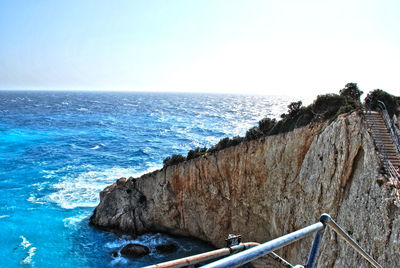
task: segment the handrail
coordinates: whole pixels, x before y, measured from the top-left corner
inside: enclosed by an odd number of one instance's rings
[[[237,267],[252,261],[265,255],[275,250],[290,244],[296,241],[304,238],[314,232],[317,232],[314,238],[314,241],[309,256],[306,268],[313,268],[315,264],[323,234],[326,226],[330,227],[349,244],[374,267],[381,268],[381,266],[364,250],[327,214],[322,214],[320,218],[320,222],[313,224],[294,232],[288,234],[252,248],[201,267],[208,268]]]
[[[246,243],[240,243],[240,244],[203,253],[191,256],[169,261],[157,264],[144,267],[145,268],[176,268],[190,266],[227,256],[260,245],[260,243],[254,242],[248,242]],[[293,268],[291,264],[273,252],[271,252],[267,255],[272,258],[272,259],[286,267]]]
[[[162,263],[144,267],[145,268],[167,268],[165,267],[172,268],[184,267],[186,266],[193,265],[218,258],[227,256],[234,253],[248,249],[252,247],[260,245],[259,243],[253,242],[249,242],[247,243],[241,243],[238,245],[233,246],[228,248],[224,248],[212,251],[178,259]]]
[[[206,265],[200,267],[204,268],[208,268],[212,267],[214,268],[227,267],[237,267],[259,258],[275,250],[288,245],[311,234],[316,231],[323,229],[324,227],[323,223],[319,222],[301,229],[270,241],[260,245],[225,258]]]
[[[392,161],[388,161],[389,171],[389,172],[391,176],[391,177],[398,178],[396,179],[400,180],[400,174],[395,168],[391,162]]]
[[[400,136],[396,128],[387,111],[386,105],[381,101],[379,99],[377,102],[380,109],[380,111],[383,116],[385,123],[386,124],[388,128],[393,141],[397,149],[398,153],[400,153]]]

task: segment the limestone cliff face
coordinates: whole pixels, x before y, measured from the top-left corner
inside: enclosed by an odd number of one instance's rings
[[[289,133],[268,137],[249,142],[151,173],[138,178],[121,179],[101,192],[101,200],[90,221],[95,225],[109,230],[138,233],[157,231],[196,237],[220,247],[224,247],[224,240],[229,233],[241,234],[245,241],[265,242],[274,238],[317,222],[321,213],[328,213],[384,267],[400,267],[400,209],[395,205],[392,188],[386,184],[377,183],[377,178],[381,177],[379,157],[362,115],[354,114],[340,117],[331,123],[308,126]],[[367,263],[347,244],[328,228],[323,241],[317,267],[368,267]],[[293,264],[303,264],[307,258],[312,241],[312,237],[277,251]],[[268,266],[268,259],[263,265]]]

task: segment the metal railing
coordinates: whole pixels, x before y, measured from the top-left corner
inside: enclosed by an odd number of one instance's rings
[[[227,256],[250,248],[261,244],[253,242],[249,242],[247,243],[241,243],[238,245],[233,246],[212,251],[187,257],[166,262],[149,266],[143,268],[172,268],[185,267],[195,265],[199,263],[208,261]]]
[[[237,267],[245,264],[264,256],[268,255],[286,267],[295,267],[277,255],[273,251],[286,246],[304,238],[316,232],[305,268],[311,268],[315,265],[323,236],[326,226],[330,227],[349,244],[365,259],[372,265],[378,268],[382,267],[364,250],[327,214],[322,214],[319,222],[272,240],[263,244],[253,242],[241,244],[193,256],[154,265],[149,267],[187,267],[185,266],[193,267],[193,265],[219,258],[226,256],[226,257],[208,264],[200,267],[206,268]]]
[[[385,144],[383,140],[374,116],[372,116],[370,112],[372,108],[368,105],[366,105],[367,111],[369,112],[368,116],[369,115],[373,122],[371,128],[374,133],[377,140],[375,141],[380,151],[383,156],[383,163],[386,169],[389,174],[388,175],[397,179],[400,180],[400,175],[393,165],[389,159]],[[400,137],[396,128],[387,111],[386,106],[383,102],[378,100],[377,102],[382,116],[388,129],[391,136],[393,142],[397,150],[400,154]]]
[[[248,242],[246,243],[242,243],[224,248],[204,253],[182,258],[144,267],[145,268],[169,268],[190,267],[202,263],[231,255],[250,248],[260,245],[260,243],[252,242]],[[286,267],[293,268],[293,266],[288,262],[275,253],[271,252],[267,254],[275,261],[281,264]]]
[[[396,169],[391,162],[392,161],[388,161],[389,171],[388,171],[390,176],[394,178],[397,178],[398,179],[397,184],[400,184],[399,182],[400,180],[400,174],[398,170],[396,170]]]
[[[330,227],[349,244],[365,259],[372,265],[375,267],[382,267],[349,236],[327,213],[320,216],[320,222],[311,225],[294,232],[288,234],[252,248],[206,265],[200,267],[207,268],[237,267],[243,265],[261,257],[269,253],[306,237],[315,232],[316,232],[312,246],[309,255],[307,263],[305,267],[310,268],[314,267],[320,246],[326,226]]]
[[[372,123],[370,126],[372,131],[373,131],[375,138],[375,143],[383,157],[383,163],[385,167],[385,168],[388,172],[390,170],[389,163],[390,162],[389,159],[384,140],[383,139],[374,116],[372,115],[371,111],[371,107],[368,105],[366,105],[367,111],[368,112],[367,114],[369,117],[369,119],[372,119]]]
[[[398,153],[400,153],[400,136],[396,128],[387,111],[386,105],[381,101],[378,100],[377,102],[381,113],[387,126],[393,141],[397,149]]]

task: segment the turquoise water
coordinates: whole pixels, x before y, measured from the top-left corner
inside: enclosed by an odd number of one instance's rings
[[[24,92],[0,91],[0,267],[34,266],[38,267],[139,267],[212,249],[209,245],[192,239],[171,237],[164,234],[147,234],[134,239],[98,230],[88,225],[90,215],[99,201],[99,192],[122,176],[137,176],[160,167],[164,158],[174,153],[185,154],[188,150],[214,144],[221,138],[227,136],[244,135],[246,130],[265,116],[276,117],[287,110],[286,106],[292,99],[278,97],[258,96],[197,94],[60,92]],[[136,259],[113,257],[111,253],[129,242],[137,242],[148,246],[151,251],[150,255]],[[178,252],[170,255],[161,255],[155,251],[155,245],[171,241],[179,246]]]

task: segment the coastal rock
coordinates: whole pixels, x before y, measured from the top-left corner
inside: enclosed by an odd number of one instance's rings
[[[400,209],[395,204],[394,190],[382,179],[380,159],[362,114],[356,112],[346,116],[339,116],[335,121],[311,125],[283,134],[267,137],[244,143],[142,176],[115,183],[103,190],[100,195],[101,200],[91,218],[91,223],[103,229],[138,234],[151,231],[196,237],[209,242],[218,247],[224,247],[226,237],[231,233],[241,234],[244,241],[265,242],[317,222],[321,213],[328,213],[339,224],[368,252],[385,267],[397,267],[400,262]],[[367,262],[329,228],[325,233],[316,267],[369,267]],[[275,252],[294,264],[305,264],[312,241],[310,237]],[[260,262],[262,267],[276,267],[276,262],[264,257]]]
[[[144,256],[150,253],[149,248],[143,245],[131,243],[129,243],[122,248],[120,252],[122,256],[134,258]]]

